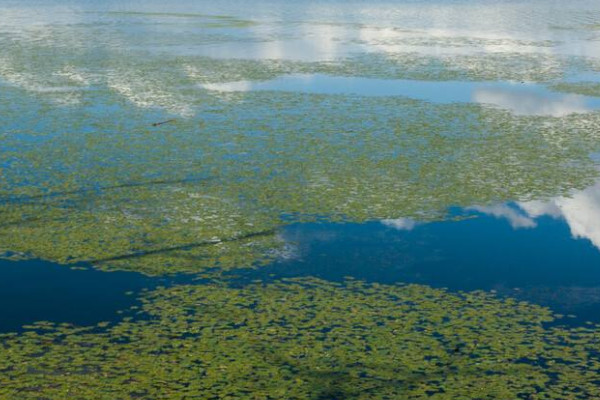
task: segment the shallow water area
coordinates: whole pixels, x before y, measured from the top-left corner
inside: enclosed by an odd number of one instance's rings
[[[600,97],[556,93],[541,85],[522,82],[479,82],[447,81],[439,82],[431,81],[374,79],[350,77],[337,77],[322,75],[296,75],[280,77],[274,80],[262,82],[243,81],[200,85],[203,89],[220,92],[279,91],[325,94],[347,94],[365,96],[398,96],[438,103],[474,103],[506,109],[518,115],[545,115],[558,117],[574,113],[585,113],[600,109]]]
[[[0,398],[25,400],[230,398],[311,399],[596,399],[600,382],[600,109],[600,6],[597,1],[489,0],[366,1],[178,1],[6,0],[0,4],[0,258]]]

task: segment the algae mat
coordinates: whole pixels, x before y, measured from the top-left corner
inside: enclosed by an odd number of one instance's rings
[[[134,398],[205,399],[209,398],[368,399],[402,398],[407,399],[477,399],[524,398],[531,399],[598,398],[600,358],[600,334],[595,326],[571,329],[545,326],[556,317],[545,308],[512,300],[501,300],[483,292],[453,294],[419,285],[368,285],[352,281],[339,285],[311,279],[298,279],[269,285],[255,284],[238,289],[213,284],[193,286],[182,285],[149,293],[144,299],[144,320],[127,320],[113,325],[82,328],[41,323],[29,327],[30,331],[21,335],[2,335],[3,349],[0,361],[0,393],[8,398],[37,399],[125,399]]]
[[[167,5],[149,0],[142,9],[137,5],[6,2],[0,5],[0,256],[13,260],[41,259],[71,266],[83,263],[105,270],[127,270],[154,276],[188,273],[189,282],[143,292],[139,307],[124,311],[119,321],[89,326],[40,322],[0,337],[0,397],[10,399],[406,399],[599,399],[600,344],[597,325],[568,326],[549,309],[482,292],[454,293],[422,285],[389,285],[346,281],[340,284],[308,278],[242,284],[229,273],[263,266],[288,256],[294,244],[280,233],[291,223],[446,220],[452,206],[490,210],[498,203],[539,201],[568,196],[593,184],[598,176],[600,113],[588,107],[582,96],[598,97],[598,4],[583,0],[574,5],[446,3],[365,5],[349,2],[241,5],[237,2],[179,2]],[[289,76],[310,77],[316,75],[355,79],[492,82],[542,88],[557,99],[549,112],[537,103],[539,113],[519,112],[524,97],[498,92],[492,103],[476,98],[463,102],[426,101],[399,96],[374,97],[363,93],[303,93],[292,91],[255,91],[251,83]]]
[[[63,263],[89,262],[106,268],[135,270],[150,274],[204,271],[213,268],[230,269],[268,262],[285,248],[277,230],[292,222],[322,220],[359,222],[393,218],[444,219],[448,207],[492,204],[496,202],[539,200],[567,194],[592,184],[598,173],[590,154],[598,150],[600,113],[574,114],[561,117],[517,116],[505,111],[474,104],[436,104],[403,98],[263,92],[250,92],[223,99],[207,96],[214,112],[203,118],[189,118],[152,128],[146,114],[139,115],[141,121],[134,124],[125,115],[138,109],[123,106],[108,123],[104,115],[95,116],[99,131],[81,132],[76,125],[53,135],[15,132],[4,136],[2,176],[2,215],[0,251],[13,258],[36,257]],[[63,123],[58,110],[50,120]]]

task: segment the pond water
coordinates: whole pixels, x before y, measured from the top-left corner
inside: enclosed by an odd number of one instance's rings
[[[3,315],[0,324],[0,331],[5,332],[21,331],[23,326],[40,321],[51,321],[81,325],[88,325],[121,319],[119,313],[137,305],[136,297],[142,289],[157,287],[157,282],[149,277],[129,272],[105,273],[88,268],[75,269],[39,260],[29,260],[25,261],[1,261],[0,266],[0,273],[2,277],[0,281],[0,309]]]
[[[516,205],[462,210],[460,215],[472,217],[459,221],[423,222],[402,218],[362,224],[303,224],[291,226],[284,233],[285,238],[296,244],[295,251],[291,257],[261,269],[232,273],[247,279],[271,280],[283,277],[313,276],[332,281],[342,281],[349,276],[366,281],[386,283],[407,282],[448,288],[452,291],[469,291],[481,289],[547,306],[560,313],[573,315],[571,323],[579,324],[588,321],[598,321],[600,275],[596,272],[600,259],[597,224],[590,221],[586,234],[579,226],[575,216],[542,215],[533,218],[520,214]],[[586,209],[581,214],[587,214],[592,210]]]
[[[0,357],[0,399],[179,399],[183,398],[314,399],[591,399],[600,397],[600,8],[598,1],[488,0],[366,1],[178,1],[0,0]]]
[[[559,117],[575,113],[591,112],[600,108],[600,97],[595,97],[572,94],[562,94],[551,91],[540,85],[527,83],[444,81],[396,80],[374,79],[355,77],[338,77],[323,75],[287,75],[273,80],[260,82],[244,81],[213,84],[201,84],[201,88],[219,92],[276,91],[328,94],[351,94],[363,96],[402,96],[434,103],[471,102],[506,109],[518,115],[543,115]]]

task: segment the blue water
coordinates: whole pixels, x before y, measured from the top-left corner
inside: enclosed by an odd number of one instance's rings
[[[5,333],[8,364],[0,355],[0,393],[47,398],[94,393],[122,398],[205,397],[204,388],[217,397],[302,397],[278,387],[305,386],[319,399],[382,398],[414,388],[419,397],[477,396],[475,385],[450,389],[457,382],[492,382],[491,393],[516,390],[514,398],[555,398],[559,392],[545,393],[545,386],[576,396],[595,392],[598,348],[591,325],[584,343],[577,343],[582,326],[600,321],[600,94],[597,84],[584,90],[559,84],[600,82],[600,2],[596,0],[557,1],[539,0],[297,0],[175,0],[0,0],[0,334]],[[469,304],[456,315],[433,303],[430,322],[414,324],[398,343],[435,352],[399,357],[378,344],[399,336],[386,316],[374,305],[351,325],[324,327],[302,318],[296,328],[287,317],[300,308],[287,300],[302,293],[304,285],[287,285],[285,278],[317,278],[330,282],[411,283],[459,292],[478,291],[549,307],[566,330],[545,333],[525,307],[504,324],[498,302]],[[95,328],[100,334],[90,340],[59,333],[38,337],[26,327],[40,321]],[[337,310],[325,289],[298,300],[309,319],[313,309]],[[353,298],[345,285],[335,285],[343,301],[383,299],[389,286],[374,286]],[[244,292],[220,289],[251,284],[255,301],[238,302]],[[552,362],[554,347],[578,368]],[[240,344],[241,353],[223,358],[229,343]],[[335,390],[345,380],[366,392]],[[469,329],[456,328],[451,318],[469,319]],[[362,318],[372,319],[374,329],[363,336]],[[318,347],[317,359],[296,344]],[[142,311],[142,305],[161,309],[150,317]],[[442,304],[460,305],[460,295]],[[344,304],[344,312],[355,312],[352,304]],[[280,282],[273,293],[267,283]]]
[[[105,272],[86,267],[79,267],[85,269],[76,269],[41,260],[12,261],[0,260],[0,332],[9,332],[20,331],[22,326],[39,321],[50,321],[58,323],[67,323],[83,326],[96,324],[100,322],[120,320],[123,316],[119,311],[128,312],[130,307],[139,305],[137,298],[144,289],[151,289],[166,281],[159,279],[153,279],[137,273],[127,272]]]
[[[232,273],[246,279],[274,279],[282,277],[313,276],[329,280],[342,281],[348,277],[380,283],[415,283],[447,288],[452,291],[484,290],[551,307],[556,312],[576,315],[572,322],[600,321],[600,249],[587,239],[573,237],[568,222],[546,216],[536,219],[536,227],[514,228],[507,220],[472,211],[457,210],[460,219],[425,223],[403,221],[402,227],[377,222],[362,224],[299,224],[288,227],[283,236],[297,246],[292,257],[265,268]]]
[[[350,94],[368,96],[401,96],[436,103],[476,103],[508,110],[518,115],[537,115],[562,116],[574,113],[585,113],[600,109],[600,97],[595,97],[553,92],[543,85],[529,82],[499,82],[433,81],[378,79],[340,76],[316,75],[288,75],[271,80],[254,82],[248,81],[233,82],[221,84],[206,84],[199,87],[214,91],[233,92],[262,91],[276,91],[325,94]]]
[[[587,238],[575,238],[567,220],[545,216],[534,219],[536,225],[511,226],[511,221],[472,210],[452,210],[454,218],[446,221],[424,222],[409,220],[343,224],[327,223],[294,224],[283,229],[281,234],[294,248],[287,257],[265,267],[231,272],[232,284],[241,285],[254,279],[271,280],[288,277],[311,276],[334,281],[342,281],[348,277],[378,283],[415,283],[447,288],[452,291],[485,290],[550,307],[558,313],[575,315],[569,321],[576,324],[588,321],[600,322],[600,248]],[[23,325],[43,320],[71,323],[84,326],[104,321],[117,321],[123,317],[122,311],[135,315],[128,308],[138,305],[137,297],[145,290],[179,281],[190,282],[193,277],[150,277],[134,272],[106,272],[87,267],[82,270],[38,260],[0,262],[0,332],[19,331]]]
[[[141,125],[174,118],[184,121],[199,113],[199,120],[211,118],[201,106],[189,106],[196,96],[262,91],[347,95],[407,97],[435,104],[468,103],[506,110],[513,114],[545,117],[588,116],[600,110],[600,97],[560,93],[550,89],[552,83],[598,81],[600,75],[596,1],[561,2],[529,1],[447,1],[363,2],[359,1],[289,2],[260,1],[190,2],[51,1],[1,2],[0,10],[0,134],[20,139],[0,151],[18,151],[21,145],[49,145],[65,132],[102,138],[106,131],[156,140],[152,146],[168,145],[169,138],[139,132]],[[466,220],[429,222],[402,219],[361,224],[298,224],[280,228],[281,234],[295,250],[288,257],[246,275],[268,277],[311,275],[340,281],[345,275],[376,282],[415,282],[458,290],[493,290],[577,314],[581,320],[598,319],[600,283],[600,190],[595,185],[569,198],[557,198],[544,203],[504,204],[461,210],[457,214],[478,217]],[[131,307],[141,289],[162,282],[139,273],[80,271],[41,260],[0,263],[0,330],[14,330],[37,319],[88,324],[120,317],[117,311]],[[280,71],[255,80],[244,77],[283,61],[349,65],[364,62],[365,77],[352,69],[344,75]],[[374,66],[380,61],[401,63],[413,56],[434,57],[415,68],[424,79],[373,78],[383,73]],[[206,60],[260,61],[266,64],[244,66],[224,78],[219,71],[205,71],[212,65]],[[441,66],[460,71],[470,79],[434,79]],[[173,155],[159,170],[167,172],[187,164]],[[58,170],[47,160],[34,171],[44,178]],[[0,168],[20,169],[14,154],[8,159],[0,157]],[[272,118],[276,105],[268,106],[255,119]],[[502,79],[502,68],[512,68],[515,79]],[[91,193],[102,184],[94,182],[85,189],[72,193]],[[137,182],[123,168],[124,183]],[[73,171],[79,178],[89,173],[85,168]],[[79,153],[58,155],[76,160]],[[465,63],[458,56],[474,57]]]

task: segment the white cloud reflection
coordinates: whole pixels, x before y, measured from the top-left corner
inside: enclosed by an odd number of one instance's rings
[[[503,218],[507,220],[513,228],[517,229],[522,228],[532,228],[537,226],[537,223],[532,218],[505,204],[497,204],[499,205],[487,206],[475,206],[466,209],[471,210],[499,218]]]
[[[578,95],[568,95],[552,94],[548,92],[539,90],[535,91],[526,89],[521,90],[517,90],[502,88],[478,88],[473,91],[472,97],[475,102],[485,104],[490,104],[505,109],[509,110],[518,115],[545,115],[549,116],[560,117],[575,113],[585,113],[591,110],[586,104],[586,97]]]
[[[407,218],[398,218],[396,219],[387,219],[381,220],[382,224],[395,229],[400,230],[409,231],[415,228],[419,223],[413,219]]]
[[[544,216],[563,220],[567,223],[574,238],[589,240],[594,246],[600,249],[600,182],[584,190],[573,193],[571,197],[560,197],[547,201],[518,202],[515,207],[504,205],[470,207],[470,209],[489,215],[506,219],[514,229],[525,228],[532,228],[537,226],[536,219]]]

